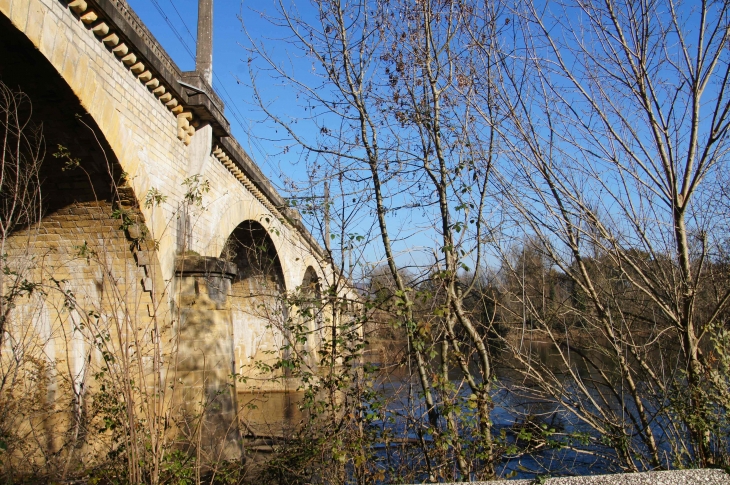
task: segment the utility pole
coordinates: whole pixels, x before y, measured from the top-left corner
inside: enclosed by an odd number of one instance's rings
[[[212,86],[213,75],[212,70],[213,38],[213,0],[199,0],[198,11],[197,41],[196,58],[196,71],[208,84]]]
[[[212,69],[213,53],[213,0],[198,0],[198,14],[195,68],[194,75],[191,79],[194,88],[210,94],[212,87],[213,73]],[[211,154],[213,141],[213,133],[211,123],[204,123],[196,129],[187,151],[188,162],[187,173],[201,173]]]

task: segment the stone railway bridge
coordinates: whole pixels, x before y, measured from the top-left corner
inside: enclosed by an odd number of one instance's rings
[[[102,427],[107,410],[96,408],[91,394],[107,392],[107,402],[134,403],[132,411],[151,443],[169,433],[211,461],[241,457],[241,433],[257,435],[250,422],[239,430],[240,393],[287,390],[287,379],[259,380],[252,363],[269,364],[279,357],[288,332],[282,322],[299,318],[290,312],[304,309],[307,337],[301,346],[316,349],[337,317],[337,309],[320,304],[324,290],[336,277],[319,246],[230,133],[221,102],[211,87],[211,0],[200,0],[197,71],[181,72],[124,0],[0,0],[0,81],[10,89],[23,91],[30,102],[18,106],[17,116],[34,121],[23,133],[32,145],[34,128],[42,127],[45,150],[38,159],[43,216],[37,224],[19,224],[11,234],[0,233],[3,269],[11,270],[0,281],[4,296],[23,279],[39,284],[31,295],[23,291],[5,320],[0,362],[4,401],[0,402],[0,417],[26,439],[23,447],[13,450],[15,461],[29,466],[62,468],[79,461],[87,468],[116,445],[107,435],[93,436],[88,430]],[[730,483],[726,473],[700,470],[605,477],[553,479],[548,483]],[[282,304],[282,294],[298,294],[297,304]],[[0,215],[7,216],[6,194],[0,194]],[[1,109],[13,108],[13,103],[0,95]],[[264,405],[262,416],[278,411]],[[231,380],[232,373],[245,376],[246,380]],[[78,430],[85,418],[86,433]]]
[[[300,290],[316,299],[333,274],[320,247],[230,133],[223,105],[210,86],[210,16],[200,15],[198,65],[195,72],[181,72],[124,0],[0,0],[0,80],[9,88],[23,91],[31,101],[20,110],[43,129],[45,151],[39,175],[43,206],[43,220],[1,238],[8,264],[45,288],[19,300],[8,323],[2,358],[35,353],[56,368],[45,372],[49,402],[71,396],[77,409],[92,405],[83,399],[105,374],[138,375],[158,404],[157,414],[180,408],[191,417],[204,415],[205,425],[198,442],[224,457],[237,457],[240,440],[234,416],[238,405],[230,374],[247,372],[252,362],[275,359],[286,335],[281,323],[290,316],[278,296]],[[44,447],[61,449],[68,434],[47,432]],[[323,337],[313,326],[304,345],[314,348]],[[237,383],[238,392],[258,385],[274,389],[282,384],[251,383]],[[66,417],[49,430],[73,427],[74,419]],[[309,319],[322,327],[329,317]]]

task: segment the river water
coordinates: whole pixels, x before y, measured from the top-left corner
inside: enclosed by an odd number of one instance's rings
[[[556,433],[544,440],[538,438],[533,441],[556,441],[562,436],[591,432],[574,416],[561,410],[560,406],[530,391],[530,384],[521,379],[519,375],[508,368],[496,366],[492,397],[494,407],[491,413],[494,435],[508,445],[516,445],[520,448],[530,447],[529,439],[519,439],[521,429],[525,430],[523,437],[535,436],[543,432],[548,435],[552,429]],[[562,447],[552,448],[544,443],[535,443],[542,448],[529,453],[504,453],[496,471],[500,477],[533,478],[539,474],[546,474],[549,467],[552,476],[570,474],[598,474],[616,471],[610,466],[590,456],[584,456]],[[418,428],[417,422],[426,420],[426,409],[420,391],[420,385],[412,370],[404,366],[391,369],[379,382],[380,390],[387,405],[387,415],[394,419],[382,421],[384,427],[389,427],[392,435],[403,437],[413,443],[418,443],[423,437],[416,432]],[[548,342],[529,342],[533,356],[548,368],[557,369],[563,364],[559,354]],[[458,371],[454,370],[450,375],[451,383],[466,402],[471,392]],[[579,374],[586,378],[590,377],[591,371],[578,359],[576,365]],[[467,417],[463,426],[469,427]],[[470,430],[464,430],[464,434],[468,435]]]
[[[606,447],[601,445],[601,437],[566,408],[530,389],[531,383],[506,366],[497,366],[492,396],[494,407],[492,413],[493,433],[505,445],[497,470],[500,477],[534,478],[538,474],[548,473],[553,476],[573,474],[597,474],[621,471],[610,457],[595,455],[606,452]],[[419,432],[426,418],[426,411],[418,383],[413,372],[405,365],[384,365],[378,357],[370,358],[370,364],[381,364],[380,373],[375,382],[375,389],[383,406],[377,409],[378,417],[370,423],[384,439],[374,442],[375,458],[383,461],[383,466],[403,465],[403,461],[419,461],[418,445],[428,444],[433,437]],[[267,444],[286,439],[307,417],[300,411],[299,404],[303,394],[298,391],[283,392],[245,392],[238,395],[241,412],[243,433],[260,439],[249,441],[265,453]],[[559,369],[565,365],[558,351],[551,344],[532,341],[526,343],[532,356],[546,369]],[[584,360],[575,355],[574,368],[578,376],[588,382],[594,379],[596,370],[588,367]],[[468,397],[470,392],[457,371],[450,375],[451,382],[462,397]],[[609,399],[603,402],[616,414],[631,409],[623,402],[623,411],[617,401]],[[464,407],[463,435],[469,436],[469,414],[474,412]],[[584,439],[580,453],[569,446],[557,446],[556,443],[576,443],[576,437]],[[606,361],[603,371],[611,373],[610,362]],[[419,463],[409,463],[409,468],[417,467]],[[564,385],[571,386],[570,380],[566,379]],[[591,392],[602,393],[598,387]]]

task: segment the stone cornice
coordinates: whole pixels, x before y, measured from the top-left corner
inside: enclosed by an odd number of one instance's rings
[[[224,109],[223,104],[210,87],[197,77],[196,73],[182,72],[134,12],[124,0],[71,0],[67,6],[107,48],[122,63],[147,87],[151,95],[157,97],[174,116],[182,117],[184,121],[178,122],[178,138],[188,145],[196,127],[202,124],[210,124],[217,136],[230,136],[230,126],[223,113]],[[190,89],[180,83],[185,80],[198,89]]]
[[[219,145],[215,147],[212,154],[221,161],[236,178],[278,219],[283,223],[291,227],[301,235],[311,248],[321,258],[325,257],[323,250],[303,224],[300,215],[296,209],[290,207],[286,200],[281,197],[268,179],[240,146],[233,137],[218,139]]]

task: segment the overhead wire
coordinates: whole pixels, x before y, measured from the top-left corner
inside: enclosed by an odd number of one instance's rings
[[[171,20],[167,16],[161,6],[159,5],[158,0],[151,0],[153,5],[173,32],[188,53],[194,60],[195,56],[192,52],[189,47],[175,27]]]
[[[187,24],[183,18],[172,0],[168,0],[170,4],[174,10],[180,20],[182,24],[185,28],[189,36],[193,42],[194,47],[195,46],[197,41],[195,37],[192,33]]]

